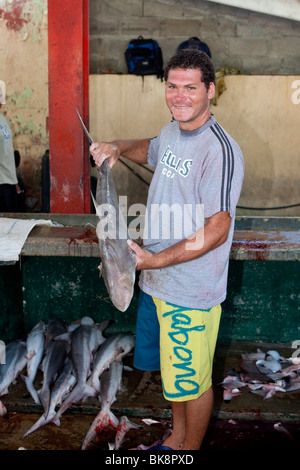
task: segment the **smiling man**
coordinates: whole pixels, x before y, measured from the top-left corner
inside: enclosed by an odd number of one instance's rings
[[[209,101],[214,97],[215,91],[215,86],[214,81],[209,81],[209,83],[203,83],[201,71],[197,69],[170,69],[168,75],[165,94],[166,102],[175,120],[179,122],[181,130],[194,130],[202,126],[210,117]],[[208,80],[214,80],[212,74]]]
[[[244,165],[242,153],[238,145],[210,114],[210,102],[215,92],[215,71],[210,58],[203,52],[185,49],[178,52],[168,63],[165,70],[165,98],[172,115],[172,121],[163,128],[158,136],[152,139],[134,140],[117,140],[111,143],[95,143],[89,148],[98,166],[108,157],[111,168],[121,155],[140,163],[147,163],[155,169],[148,195],[144,245],[153,244],[149,250],[143,249],[133,242],[128,242],[135,255],[137,269],[141,270],[140,281],[140,297],[137,321],[134,366],[142,370],[160,370],[164,397],[172,402],[173,428],[171,436],[150,450],[199,450],[210,420],[213,403],[212,378],[212,366],[221,313],[221,304],[226,298],[229,255],[233,235],[235,211],[241,190],[244,172]],[[193,230],[189,233],[179,232],[175,217],[160,217],[157,207],[183,207],[183,218],[188,219]],[[163,236],[165,223],[170,225],[170,237]],[[155,224],[155,238],[151,235]]]

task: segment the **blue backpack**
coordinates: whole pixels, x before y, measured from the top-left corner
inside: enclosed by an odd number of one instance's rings
[[[162,53],[161,49],[156,40],[150,39],[145,39],[141,36],[139,36],[138,39],[134,39],[130,41],[127,48],[125,52],[125,58],[129,74],[142,75],[157,75],[157,77],[162,79],[163,75],[163,62]]]
[[[207,44],[196,37],[191,37],[191,38],[183,42],[179,45],[177,50],[184,49],[195,49],[200,50],[206,53],[211,59],[211,53],[209,48]]]

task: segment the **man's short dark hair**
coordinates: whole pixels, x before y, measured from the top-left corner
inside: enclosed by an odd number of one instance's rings
[[[202,81],[205,85],[207,90],[208,90],[210,83],[215,83],[215,69],[213,64],[211,60],[208,55],[204,52],[199,50],[191,49],[181,49],[169,60],[164,70],[164,78],[167,82],[169,71],[172,69],[195,69],[201,71]]]

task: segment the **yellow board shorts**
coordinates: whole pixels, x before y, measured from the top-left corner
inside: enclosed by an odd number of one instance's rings
[[[220,305],[205,310],[191,309],[171,304],[143,293],[148,305],[148,315],[153,304],[156,311],[157,317],[153,319],[152,325],[142,314],[138,314],[137,331],[134,365],[143,370],[153,370],[160,369],[164,397],[171,401],[184,401],[196,399],[212,386],[212,373],[213,361],[221,314],[221,309]],[[140,335],[140,328],[144,327],[144,332]],[[159,363],[157,358],[159,354]],[[155,350],[159,348],[159,352]]]

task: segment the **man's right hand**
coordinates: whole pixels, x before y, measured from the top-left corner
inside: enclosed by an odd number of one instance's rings
[[[93,142],[90,146],[90,152],[96,164],[96,165],[100,167],[105,159],[108,159],[108,163],[111,169],[114,166],[118,159],[120,155],[120,152],[118,148],[115,144],[111,143],[101,142],[103,143]]]

